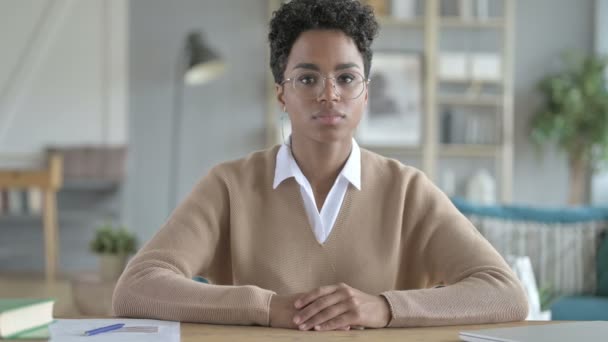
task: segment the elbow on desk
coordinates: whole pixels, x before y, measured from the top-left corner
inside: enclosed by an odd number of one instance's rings
[[[138,306],[133,303],[134,297],[130,293],[129,284],[121,277],[118,282],[114,290],[112,298],[112,315],[118,317],[140,317],[134,309]]]
[[[516,315],[516,320],[521,321],[526,319],[529,313],[529,305],[526,294],[523,294],[523,300],[518,301],[518,306],[517,304],[515,309]]]
[[[490,271],[474,276],[486,279],[487,292],[478,288],[476,294],[487,297],[487,302],[482,305],[480,320],[467,323],[500,323],[507,322],[522,321],[527,318],[529,310],[529,303],[528,298],[523,286],[515,275],[510,272],[500,272]]]
[[[529,313],[529,309],[527,300],[517,300],[512,303],[507,315],[509,317],[504,321],[522,321],[526,319]]]
[[[506,316],[506,321],[521,321],[525,320],[528,315],[529,311],[529,305],[527,296],[521,284],[516,280],[511,287],[511,291],[507,291],[506,301],[507,309],[505,313],[507,317]]]
[[[112,315],[117,317],[122,316],[127,316],[127,305],[125,305],[125,300],[122,287],[119,282],[114,290],[112,298]]]

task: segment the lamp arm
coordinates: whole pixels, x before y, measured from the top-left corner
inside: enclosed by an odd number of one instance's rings
[[[183,92],[184,86],[183,77],[186,66],[186,56],[183,46],[179,51],[175,68],[174,90],[172,112],[170,115],[171,128],[169,141],[170,145],[170,160],[168,173],[169,177],[168,188],[168,195],[167,212],[169,216],[177,204],[177,192],[181,158],[180,157],[181,133],[183,117]]]

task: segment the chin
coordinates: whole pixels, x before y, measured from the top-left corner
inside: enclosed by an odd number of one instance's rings
[[[318,132],[315,136],[315,140],[322,143],[335,143],[345,141],[349,141],[352,137],[352,133],[341,130],[323,130],[325,131]]]

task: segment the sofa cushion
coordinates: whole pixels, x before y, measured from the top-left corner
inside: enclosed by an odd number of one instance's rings
[[[608,296],[608,234],[605,233],[601,244],[598,250],[597,261],[597,271],[598,281],[597,290],[597,294],[603,296]]]
[[[592,296],[570,296],[558,299],[551,307],[552,320],[571,320],[575,321],[584,320],[608,320],[608,297]]]

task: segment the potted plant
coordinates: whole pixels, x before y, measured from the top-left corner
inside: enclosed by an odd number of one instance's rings
[[[100,256],[100,275],[103,280],[114,280],[118,278],[124,269],[128,256],[136,251],[136,246],[137,242],[135,236],[131,233],[123,226],[115,226],[109,223],[106,223],[98,228],[94,238],[90,244],[91,250]]]
[[[606,88],[605,71],[608,59],[603,57],[593,56],[582,57],[574,54],[567,54],[564,59],[565,67],[562,71],[548,76],[540,81],[539,88],[543,98],[543,103],[531,122],[532,129],[531,134],[531,139],[539,145],[552,142],[557,144],[561,149],[567,152],[569,171],[569,204],[574,205],[580,205],[587,201],[587,186],[592,168],[598,166],[599,162],[608,160],[608,92]]]

